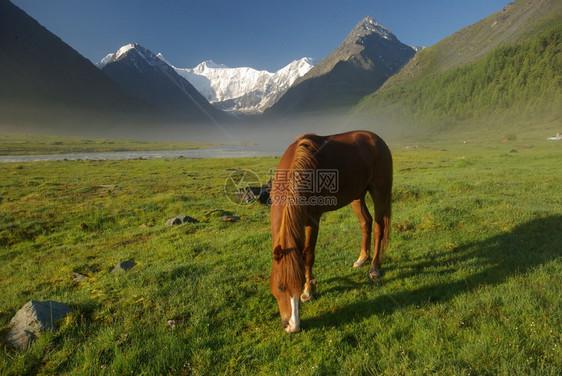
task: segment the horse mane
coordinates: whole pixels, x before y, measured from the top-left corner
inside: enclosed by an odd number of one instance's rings
[[[297,138],[297,142],[294,154],[287,177],[285,199],[279,236],[279,245],[274,252],[274,257],[279,263],[280,268],[277,278],[282,285],[295,289],[301,289],[305,281],[303,252],[305,245],[305,226],[308,214],[308,207],[298,200],[305,199],[311,194],[303,189],[302,172],[314,170],[318,167],[315,153],[318,149],[318,142],[314,139],[319,137],[310,133]]]
[[[310,193],[303,189],[303,173],[312,171],[317,168],[317,161],[315,153],[318,149],[318,143],[312,138],[319,137],[313,134],[307,134],[298,137],[293,158],[289,170],[287,185],[287,189],[285,193],[285,201],[282,218],[280,236],[280,240],[283,248],[291,248],[295,247],[303,251],[305,240],[305,225],[308,211],[306,205],[301,205],[299,201],[308,197]]]

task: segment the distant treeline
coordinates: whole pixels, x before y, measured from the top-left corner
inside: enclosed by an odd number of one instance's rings
[[[462,67],[440,74],[434,71],[404,82],[398,86],[391,86],[376,93],[366,100],[371,103],[365,103],[382,118],[407,125],[411,128],[443,129],[467,120],[477,121],[480,119],[491,118],[508,120],[514,116],[531,117],[546,112],[559,111],[562,98],[562,25],[558,25],[549,31],[539,35],[531,41],[520,45],[498,47],[481,59]]]

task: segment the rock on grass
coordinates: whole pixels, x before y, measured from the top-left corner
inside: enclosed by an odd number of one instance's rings
[[[72,311],[70,308],[64,304],[54,301],[29,301],[15,315],[10,322],[13,327],[7,335],[5,340],[19,350],[25,349],[35,339],[40,336],[40,332],[46,330],[55,330],[55,322],[63,318]]]
[[[199,223],[199,221],[194,218],[188,216],[182,215],[171,218],[166,221],[166,226],[181,225],[179,224],[190,223]]]
[[[134,267],[137,264],[133,261],[129,260],[125,261],[123,261],[116,264],[111,273],[116,273],[124,271],[127,271]]]

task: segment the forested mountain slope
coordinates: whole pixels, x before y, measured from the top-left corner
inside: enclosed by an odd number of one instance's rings
[[[560,124],[562,96],[562,3],[554,1],[520,1],[497,13],[448,37],[437,44],[420,52],[395,76],[390,79],[381,89],[367,97],[354,109],[355,116],[359,114],[372,120],[379,129],[390,127],[394,130],[399,129],[402,134],[416,133],[420,134],[453,129],[460,125],[464,127],[496,127],[503,130],[510,127],[541,126],[555,127]],[[503,33],[493,34],[481,44],[481,48],[474,52],[475,46],[468,48],[465,56],[466,64],[461,64],[460,47],[455,52],[448,49],[452,42],[467,39],[473,40],[486,29],[491,29],[502,27]],[[541,7],[540,12],[536,11],[535,7]],[[498,26],[499,21],[506,24]]]

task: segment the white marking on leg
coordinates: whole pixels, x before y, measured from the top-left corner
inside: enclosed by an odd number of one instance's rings
[[[289,324],[286,329],[287,332],[298,332],[300,329],[299,303],[299,295],[296,295],[290,298],[291,306],[291,317],[289,321]]]

